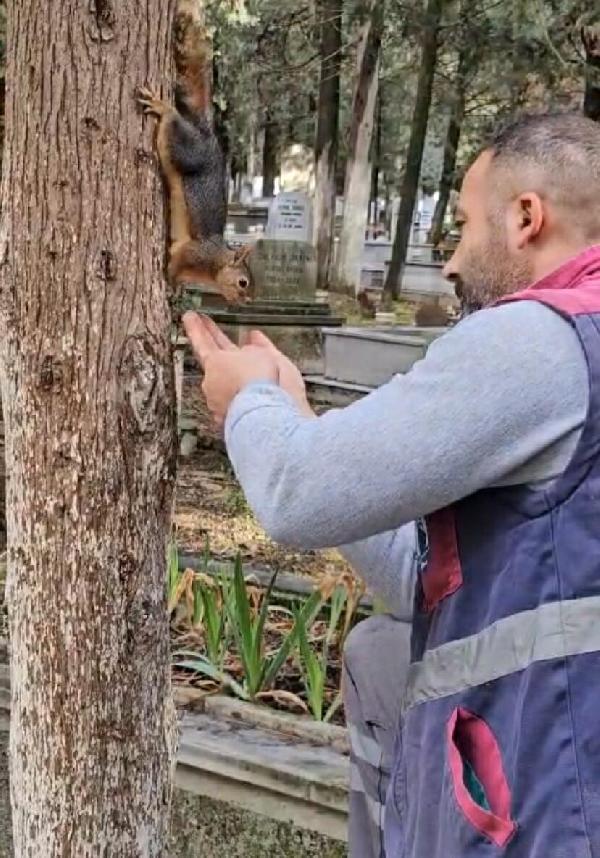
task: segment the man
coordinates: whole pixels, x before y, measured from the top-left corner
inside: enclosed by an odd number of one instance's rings
[[[295,368],[257,334],[246,349],[236,350],[213,327],[194,316],[185,319],[189,335],[205,370],[204,390],[215,417],[224,421],[227,445],[235,470],[257,515],[275,539],[306,548],[337,545],[399,620],[411,621],[411,665],[406,678],[406,624],[387,618],[360,625],[345,657],[354,753],[353,805],[362,827],[351,822],[351,853],[358,858],[478,858],[497,854],[515,858],[600,858],[600,731],[597,712],[600,684],[600,127],[582,117],[569,115],[526,118],[499,133],[466,175],[457,214],[463,237],[447,270],[468,315],[434,345],[414,368],[354,405],[313,419]],[[390,755],[390,735],[401,713],[402,721],[397,749]],[[379,787],[389,778],[385,808]],[[385,828],[385,848],[378,835],[378,824]]]

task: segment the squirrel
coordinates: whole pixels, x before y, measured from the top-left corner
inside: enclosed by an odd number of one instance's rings
[[[449,321],[449,315],[447,310],[439,304],[439,298],[432,303],[421,304],[418,308],[415,315],[415,324],[420,327],[443,327],[447,325]]]
[[[375,319],[376,315],[376,305],[366,289],[361,289],[356,296],[357,302],[360,308],[361,316],[366,319]]]
[[[227,212],[225,158],[209,119],[210,95],[206,80],[211,55],[201,25],[187,0],[180,0],[175,22],[175,33],[177,80],[174,107],[145,87],[139,88],[138,99],[146,114],[158,116],[157,147],[161,166],[169,191],[170,217],[169,280],[176,286],[192,283],[202,283],[204,292],[220,293],[229,304],[247,303],[251,298],[251,275],[246,263],[252,248],[247,246],[235,251],[228,247],[223,238]]]

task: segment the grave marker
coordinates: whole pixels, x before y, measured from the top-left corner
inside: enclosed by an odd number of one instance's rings
[[[254,250],[249,259],[249,263],[255,286],[256,297],[263,299],[290,299],[314,301],[316,290],[316,256],[312,245],[299,241],[262,239],[257,241]]]
[[[268,238],[277,240],[294,241],[309,243],[312,237],[312,211],[310,199],[305,193],[296,192],[294,193],[282,193],[273,199],[270,207],[266,233]]]

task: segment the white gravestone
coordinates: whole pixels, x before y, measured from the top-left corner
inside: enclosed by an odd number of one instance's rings
[[[312,236],[312,216],[311,203],[307,194],[298,192],[294,193],[282,193],[273,199],[269,212],[266,235],[269,239],[304,242],[310,245]]]

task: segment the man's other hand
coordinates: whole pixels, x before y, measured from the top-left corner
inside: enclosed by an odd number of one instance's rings
[[[301,373],[294,363],[281,352],[275,346],[264,334],[258,331],[251,331],[248,340],[249,345],[263,348],[272,355],[276,362],[279,375],[279,386],[293,398],[302,414],[311,417],[315,416],[307,398],[305,383]]]
[[[236,395],[249,384],[258,381],[278,383],[279,375],[277,361],[273,353],[264,347],[250,344],[242,348],[238,347],[227,338],[209,318],[190,312],[184,315],[183,323],[195,355],[204,370],[204,378],[202,389],[209,409],[218,425],[223,425],[229,408]]]

